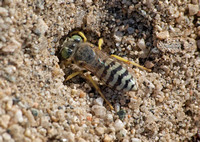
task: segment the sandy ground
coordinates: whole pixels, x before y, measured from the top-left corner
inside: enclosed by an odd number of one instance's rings
[[[70,142],[96,142],[100,141],[107,142],[117,141],[128,142],[148,142],[200,141],[200,26],[200,13],[198,0],[177,0],[172,1],[152,0],[112,0],[108,1],[96,0],[59,0],[55,1],[41,0],[0,0],[0,142],[20,142],[24,141],[29,142],[53,141]],[[107,54],[115,54],[126,58],[152,69],[152,73],[134,67],[131,69],[139,85],[138,90],[125,93],[118,92],[107,87],[95,78],[104,94],[114,107],[112,111],[88,82],[83,78],[78,76],[64,83],[66,76],[72,72],[73,66],[64,67],[60,65],[58,50],[68,33],[75,30],[80,30],[85,33],[89,41],[96,45],[101,36],[104,40],[103,51]]]

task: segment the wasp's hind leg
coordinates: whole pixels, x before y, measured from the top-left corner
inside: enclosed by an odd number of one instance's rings
[[[86,79],[90,81],[97,91],[105,101],[107,103],[111,109],[112,111],[114,109],[112,105],[110,103],[105,97],[98,86],[92,78],[91,75],[88,74],[84,77],[86,77]]]
[[[131,64],[135,66],[145,70],[149,72],[151,72],[151,69],[147,69],[147,68],[140,65],[131,61],[125,59],[119,56],[115,55],[110,55],[113,57],[128,64]],[[102,47],[101,49],[103,43],[103,39],[101,37],[98,42],[98,47],[101,51]]]
[[[151,69],[149,69],[134,62],[128,60],[116,55],[110,55],[113,57],[128,64],[131,64],[141,69],[143,69],[149,72],[151,72]]]
[[[76,34],[80,35],[83,39],[84,43],[85,41],[86,43],[87,39],[83,32],[79,31],[74,31],[71,33],[70,34],[71,37],[72,35]]]

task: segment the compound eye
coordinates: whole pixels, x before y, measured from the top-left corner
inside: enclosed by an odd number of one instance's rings
[[[66,47],[62,49],[61,54],[62,58],[67,59],[70,57],[73,51],[72,49]]]
[[[82,37],[78,35],[73,35],[71,38],[76,42],[82,42]]]

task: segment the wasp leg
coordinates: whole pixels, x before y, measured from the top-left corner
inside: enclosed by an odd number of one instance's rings
[[[105,101],[109,106],[111,109],[112,111],[114,109],[112,105],[110,103],[105,97],[98,86],[92,78],[91,75],[87,74],[86,76],[86,80],[87,79],[90,81],[97,91]]]
[[[79,31],[74,31],[71,33],[70,34],[71,37],[72,35],[76,34],[80,35],[83,39],[84,43],[85,41],[86,43],[87,39],[83,32]]]
[[[149,72],[151,72],[151,69],[148,69],[145,67],[133,62],[125,59],[119,56],[115,55],[110,55],[113,57],[128,64],[131,64],[135,66],[145,70]]]
[[[102,47],[101,49],[103,43],[103,39],[101,37],[98,41],[98,47],[101,51]]]
[[[83,71],[78,71],[76,72],[75,72],[69,75],[65,80],[66,81],[67,81],[78,75],[83,73]]]

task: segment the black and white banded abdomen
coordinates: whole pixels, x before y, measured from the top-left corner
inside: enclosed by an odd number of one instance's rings
[[[116,61],[111,58],[107,58],[107,59],[101,61],[100,59],[97,65],[96,64],[97,68],[95,75],[103,82],[110,87],[119,91],[121,91],[125,92],[133,90],[137,90],[137,85],[136,81],[133,77],[128,71],[127,69],[123,67],[120,63]]]

